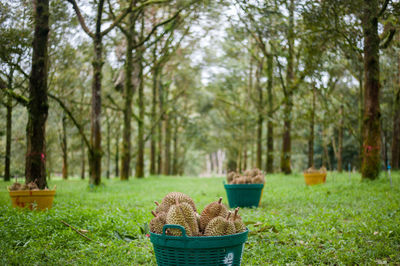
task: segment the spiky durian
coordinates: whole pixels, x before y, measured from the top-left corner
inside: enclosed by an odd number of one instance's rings
[[[233,216],[230,217],[230,220],[234,223],[235,229],[235,233],[240,233],[246,231],[246,227],[241,218],[238,214],[239,208],[240,207],[237,207],[234,212]]]
[[[9,186],[9,190],[12,191],[16,191],[21,190],[22,185],[20,183],[16,182],[15,183],[14,182],[10,188]]]
[[[164,212],[155,213],[154,211],[150,212],[152,213],[154,217],[150,222],[149,227],[151,232],[158,234],[162,234],[163,227],[166,223],[166,213]]]
[[[235,179],[236,173],[233,171],[232,171],[228,173],[227,178],[228,183],[231,182]]]
[[[263,184],[265,183],[265,179],[263,175],[258,175],[253,178],[252,179],[252,183],[257,184]]]
[[[186,202],[179,202],[178,198],[175,198],[175,204],[170,207],[166,219],[166,224],[176,224],[180,225],[184,227],[188,236],[195,236],[199,235],[199,229],[196,216],[191,205]],[[178,229],[168,229],[168,235],[181,236],[181,231]]]
[[[159,205],[156,210],[156,214],[159,211],[163,211],[167,213],[172,205],[174,205],[176,201],[174,200],[177,199],[179,203],[187,202],[192,208],[195,213],[196,211],[196,207],[192,199],[187,195],[183,193],[179,192],[170,192],[164,197],[162,201]]]
[[[33,182],[28,183],[26,187],[27,187],[28,190],[38,190],[39,188],[36,183],[32,181]]]
[[[218,216],[221,216],[225,218],[228,214],[228,210],[226,206],[221,203],[222,202],[222,198],[221,196],[217,202],[213,202],[207,205],[203,210],[201,214],[200,221],[200,230],[203,231],[206,227],[209,222],[214,218]]]
[[[212,219],[208,224],[205,229],[204,234],[206,236],[219,236],[235,234],[235,227],[233,222],[229,220],[231,213],[229,212],[227,217],[226,218],[219,216]]]
[[[163,212],[167,213],[168,211],[168,209],[166,209],[166,206],[160,204],[156,201],[153,202],[157,205],[155,206],[157,206],[155,212],[157,214],[161,212]]]
[[[245,171],[244,172],[243,174],[244,176],[253,177],[254,173],[254,169],[248,169]]]

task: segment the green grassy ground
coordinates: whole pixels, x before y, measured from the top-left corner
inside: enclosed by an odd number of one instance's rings
[[[244,250],[243,265],[286,264],[377,264],[381,263],[400,264],[400,172],[393,175],[393,189],[383,173],[380,180],[372,182],[360,182],[360,175],[353,174],[350,180],[347,174],[329,173],[326,184],[307,188],[301,175],[282,176],[277,174],[268,176],[261,207],[254,209],[241,209],[241,214],[251,231]],[[50,186],[57,185],[57,192],[53,207],[49,212],[35,212],[13,209],[6,188],[10,183],[0,183],[0,264],[7,265],[13,264],[62,265],[68,264],[97,265],[113,264],[118,265],[156,265],[151,241],[141,231],[151,218],[150,212],[154,207],[153,200],[160,200],[169,191],[181,191],[191,196],[200,210],[207,204],[221,196],[226,197],[221,178],[152,177],[141,180],[131,180],[125,183],[118,180],[104,180],[103,185],[95,190],[88,188],[87,181],[73,180],[66,181],[56,180],[50,182]],[[63,225],[59,220],[63,220],[76,227],[90,231],[87,235],[94,241],[88,241],[69,228]],[[115,232],[132,237],[133,241],[127,242],[117,237]],[[253,227],[258,221],[261,225]]]

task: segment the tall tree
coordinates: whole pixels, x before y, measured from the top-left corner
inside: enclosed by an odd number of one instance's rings
[[[385,1],[382,7],[379,8],[379,0],[363,1],[364,6],[361,18],[364,38],[364,73],[365,77],[364,88],[363,145],[363,159],[361,171],[363,179],[376,179],[379,174],[381,164],[380,160],[381,142],[380,119],[380,82],[379,51],[380,47],[385,48],[388,46],[396,30],[392,27],[388,27],[387,34],[382,36],[384,39],[382,40],[378,33],[378,25],[379,19],[385,12],[390,1]]]
[[[25,173],[26,183],[35,181],[40,189],[47,187],[46,174],[46,147],[45,143],[46,129],[46,122],[48,114],[47,82],[48,64],[48,51],[49,17],[49,0],[35,0],[33,3],[35,28],[33,42],[32,67],[29,82],[28,122],[27,125],[27,141],[26,164]]]
[[[308,146],[308,167],[310,167],[314,166],[314,135],[315,115],[316,95],[316,87],[315,83],[313,83],[312,88],[312,104],[310,112],[310,125],[309,123],[310,128],[310,132]]]
[[[274,112],[273,103],[274,102],[273,97],[272,91],[273,83],[273,56],[270,52],[267,58],[267,76],[268,80],[267,87],[267,111],[268,109],[267,118],[267,137],[266,141],[267,145],[266,150],[267,154],[266,155],[266,173],[273,173],[273,166],[274,156],[273,154],[274,150],[273,143],[274,145],[273,132],[273,116]]]
[[[113,29],[131,12],[138,11],[151,4],[167,2],[169,0],[151,0],[141,3],[141,5],[133,7],[134,1],[129,1],[129,6],[125,8],[105,30],[100,30],[103,23],[102,19],[105,0],[99,0],[96,5],[97,9],[96,16],[95,31],[91,31],[87,26],[78,6],[75,0],[66,0],[71,3],[78,18],[80,24],[85,33],[92,39],[94,51],[93,66],[92,95],[91,128],[91,133],[90,144],[92,148],[89,152],[89,170],[91,177],[90,182],[96,185],[99,185],[101,181],[101,159],[102,155],[101,142],[101,93],[102,67],[104,63],[102,58],[103,48],[103,37],[105,36]]]
[[[394,100],[393,125],[392,144],[391,147],[392,159],[391,164],[394,170],[395,169],[400,169],[400,54],[398,55],[397,78],[397,86],[395,86]],[[397,33],[398,39],[400,43],[400,33]]]

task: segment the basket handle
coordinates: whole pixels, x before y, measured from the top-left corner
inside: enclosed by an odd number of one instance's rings
[[[182,233],[182,237],[186,238],[187,236],[185,228],[183,226],[175,224],[165,224],[163,227],[163,232],[162,236],[165,236],[166,234],[166,229],[171,228],[179,229]]]

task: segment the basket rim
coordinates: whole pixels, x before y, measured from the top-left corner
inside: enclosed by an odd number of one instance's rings
[[[242,236],[243,235],[250,232],[250,231],[246,226],[246,231],[239,233],[229,235],[221,236],[188,236],[184,237],[180,236],[175,236],[167,235],[163,236],[162,234],[158,234],[151,232],[150,231],[150,235],[154,236],[158,238],[168,239],[181,240],[199,240],[203,241],[210,240],[226,240],[232,237]]]
[[[224,187],[227,188],[249,188],[247,189],[254,188],[264,188],[265,184],[226,184],[224,181]]]
[[[56,190],[26,190],[12,191],[8,190],[10,196],[25,196],[23,197],[30,196],[53,196],[56,194]]]

